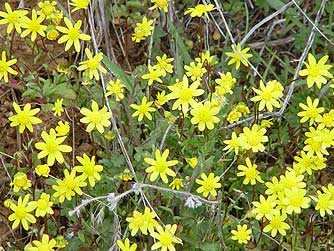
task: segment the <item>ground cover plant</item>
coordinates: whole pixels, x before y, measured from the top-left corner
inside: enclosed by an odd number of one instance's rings
[[[165,251],[188,250],[333,250],[334,173],[333,168],[334,125],[333,88],[333,24],[334,2],[325,0],[305,1],[232,1],[183,1],[161,0],[142,1],[58,0],[11,1],[0,2],[0,118],[1,128],[0,153],[1,193],[0,216],[1,250],[47,251],[58,250],[158,250]]]

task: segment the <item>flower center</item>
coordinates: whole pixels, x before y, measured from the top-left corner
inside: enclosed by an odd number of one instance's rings
[[[320,75],[320,73],[319,75],[320,71],[319,67],[315,66],[311,67],[309,69],[309,75],[315,77]]]
[[[181,90],[180,95],[180,99],[183,101],[188,101],[192,99],[192,90],[188,88],[184,88],[186,89]]]
[[[205,191],[209,191],[208,192],[213,190],[214,189],[214,185],[212,181],[208,180],[203,184],[203,189],[204,187]]]
[[[46,150],[47,150],[49,154],[53,154],[57,152],[58,150],[58,144],[55,142],[49,141],[46,145]]]
[[[251,132],[248,136],[247,138],[248,144],[252,146],[256,146],[260,144],[261,140],[260,142],[260,138],[258,134],[254,132]]]
[[[270,224],[274,229],[278,229],[281,228],[282,223],[279,218],[274,217],[271,221]]]
[[[198,67],[194,68],[193,67],[192,74],[193,76],[197,77],[201,77],[202,75],[202,69]]]
[[[50,3],[49,4],[45,4],[42,9],[42,13],[43,12],[45,16],[50,16],[54,11],[55,10],[53,5]]]
[[[173,236],[169,233],[168,232],[166,233],[167,232],[163,233],[160,236],[160,241],[163,246],[163,247],[167,247],[171,245],[173,241]]]
[[[144,105],[142,105],[138,107],[138,111],[143,114],[146,114],[148,112],[148,108]]]
[[[71,190],[75,187],[75,183],[74,179],[68,178],[64,180],[64,182],[67,188]]]
[[[255,179],[257,176],[257,170],[254,168],[248,168],[246,171],[246,177],[250,179]]]
[[[70,28],[68,31],[68,36],[70,40],[77,40],[80,34],[78,30],[74,28]]]
[[[94,172],[94,164],[90,163],[88,164],[87,164],[83,166],[84,172],[87,176],[93,176]]]
[[[167,6],[167,0],[157,0],[156,3],[156,4],[159,8],[163,8]]]
[[[38,207],[39,209],[46,210],[48,207],[49,202],[47,200],[43,199],[41,200],[39,200],[38,203]]]
[[[17,207],[17,208],[15,212],[15,214],[18,219],[22,219],[25,218],[26,214],[26,211],[24,207],[21,206]]]
[[[0,61],[0,72],[2,73],[7,72],[8,67],[6,63],[7,62]]]
[[[302,200],[301,202],[301,198],[299,194],[295,194],[297,195],[292,195],[290,198],[290,205],[294,206],[295,207],[300,207]]]
[[[88,3],[88,0],[77,0],[76,2],[76,6],[80,8],[84,8],[87,7]]]
[[[24,113],[20,113],[19,117],[18,115],[18,120],[19,124],[24,125],[30,124],[30,116],[28,114]]]
[[[91,59],[93,60],[89,60],[87,63],[87,67],[92,70],[93,70],[97,69],[99,62],[97,60]]]
[[[312,107],[307,110],[307,114],[309,117],[314,118],[318,115],[317,109],[313,107]]]
[[[40,27],[40,23],[36,20],[32,20],[29,25],[29,29],[33,32],[37,32],[38,31]]]
[[[27,186],[27,180],[25,176],[21,176],[23,177],[19,177],[15,179],[15,185],[19,187],[23,187]]]
[[[90,119],[93,124],[99,124],[101,122],[102,118],[101,114],[97,111],[93,111],[90,116]]]
[[[9,21],[8,22],[13,24],[17,23],[18,19],[18,14],[17,14],[13,12],[12,13],[8,13],[7,18],[5,18]]]
[[[208,122],[210,119],[210,113],[209,115],[208,111],[204,110],[200,110],[197,115],[199,121],[206,122]]]
[[[262,95],[261,95],[263,100],[268,101],[270,101],[272,98],[272,92],[270,90],[267,90],[263,91]]]
[[[166,161],[160,160],[158,160],[155,165],[156,170],[160,173],[164,173],[167,168]]]

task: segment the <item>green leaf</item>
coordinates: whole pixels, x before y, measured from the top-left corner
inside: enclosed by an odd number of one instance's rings
[[[179,78],[182,79],[183,73],[183,65],[185,64],[189,64],[192,60],[189,53],[187,48],[183,41],[183,40],[177,31],[174,25],[169,21],[168,20],[168,24],[170,32],[176,43],[177,55],[180,54],[180,58],[179,56],[175,58],[176,62],[177,72]]]
[[[111,72],[123,83],[128,90],[128,91],[132,92],[133,88],[132,82],[128,75],[117,65],[112,62],[111,61],[108,57],[104,56],[103,58],[103,62],[110,71]]]

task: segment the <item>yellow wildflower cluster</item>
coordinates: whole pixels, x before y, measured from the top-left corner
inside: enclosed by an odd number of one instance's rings
[[[161,250],[176,250],[173,244],[182,244],[182,240],[174,235],[176,234],[177,227],[176,223],[172,225],[168,224],[163,228],[155,219],[156,217],[155,213],[151,211],[149,207],[145,207],[144,214],[138,211],[134,211],[133,216],[131,217],[127,217],[126,220],[129,224],[128,226],[131,231],[131,236],[134,236],[140,230],[143,235],[149,235],[155,239],[155,244],[150,249],[154,250],[161,248]],[[136,250],[137,245],[132,243],[131,247],[128,239],[126,239],[124,243],[121,240],[117,241],[118,246],[123,250]],[[126,246],[129,249],[125,249]]]

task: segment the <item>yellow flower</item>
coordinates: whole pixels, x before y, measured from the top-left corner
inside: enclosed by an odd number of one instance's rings
[[[181,188],[179,187],[184,187],[183,182],[183,180],[179,178],[175,178],[169,185],[173,190],[178,190]]]
[[[198,128],[200,131],[204,131],[206,127],[207,128],[211,131],[214,127],[214,123],[218,123],[220,120],[219,118],[215,116],[219,113],[220,108],[218,107],[212,107],[210,101],[206,101],[204,104],[200,103],[197,103],[193,109],[190,112],[193,117],[191,119],[191,123],[194,124],[198,124]]]
[[[169,63],[173,62],[174,59],[172,58],[167,58],[167,55],[165,54],[163,54],[162,57],[158,56],[156,57],[157,61],[156,65],[154,65],[154,68],[158,69],[156,70],[161,70],[163,72],[162,76],[165,77],[167,73],[172,73],[173,71],[173,65]]]
[[[284,189],[282,185],[277,178],[277,177],[274,176],[271,182],[266,182],[265,184],[267,188],[265,192],[266,195],[270,195],[272,197],[278,197],[278,195],[284,191]]]
[[[280,176],[280,184],[282,188],[287,189],[291,189],[295,187],[300,188],[305,188],[307,183],[303,182],[304,177],[303,175],[299,175],[293,170],[290,171],[286,171],[285,174]]]
[[[32,18],[30,19],[27,17],[26,16],[22,17],[22,23],[21,27],[25,29],[21,34],[22,39],[31,33],[31,40],[33,43],[36,39],[38,34],[43,37],[45,37],[45,32],[48,26],[40,24],[44,21],[45,17],[43,14],[39,16],[37,16],[37,13],[35,9],[32,9]]]
[[[58,137],[55,131],[52,127],[49,132],[49,134],[45,131],[41,132],[41,136],[44,142],[39,142],[35,144],[36,149],[41,150],[37,155],[38,159],[41,159],[47,156],[47,162],[48,166],[52,166],[55,162],[56,159],[61,165],[64,161],[63,157],[62,152],[70,152],[72,151],[72,147],[67,145],[63,145],[60,143],[63,143],[66,138],[65,136],[61,137]]]
[[[154,5],[149,8],[149,10],[153,10],[157,8],[161,9],[162,10],[167,13],[168,11],[168,2],[171,0],[151,0],[151,1]]]
[[[243,184],[247,185],[249,182],[251,185],[255,185],[257,181],[261,183],[263,183],[264,182],[259,174],[261,173],[257,170],[257,166],[256,164],[252,164],[248,156],[245,161],[246,161],[246,166],[244,165],[238,165],[237,169],[241,171],[242,172],[238,172],[237,175],[238,177],[243,176],[245,176],[243,183]]]
[[[6,199],[3,204],[6,208],[10,208],[10,207],[13,203],[15,205],[14,201],[12,200],[14,199]]]
[[[319,128],[316,129],[312,127],[309,127],[309,131],[304,134],[308,138],[304,141],[305,145],[303,149],[303,150],[307,152],[308,155],[312,155],[316,154],[321,160],[323,157],[323,155],[329,155],[329,153],[326,148],[330,147],[333,143],[333,139],[334,135],[333,136],[334,129],[330,132],[328,129],[324,129],[320,130]],[[322,132],[325,131],[324,133]]]
[[[63,19],[63,17],[64,15],[62,10],[58,10],[56,9],[51,16],[46,19],[50,20],[54,25],[59,25],[59,24]]]
[[[283,198],[282,202],[286,207],[286,214],[290,214],[294,212],[297,214],[301,213],[301,208],[309,208],[311,199],[307,197],[305,197],[306,194],[306,190],[295,187],[294,187],[290,189],[285,189],[284,193],[285,197]]]
[[[90,132],[96,128],[101,134],[104,132],[104,127],[106,127],[110,126],[111,122],[109,120],[111,116],[111,115],[108,111],[106,106],[103,106],[103,108],[99,110],[98,104],[93,100],[91,106],[92,110],[90,110],[86,108],[81,108],[80,113],[84,115],[86,117],[81,118],[79,121],[88,125],[86,129],[87,132]]]
[[[57,235],[55,239],[56,241],[56,245],[55,247],[60,249],[66,247],[68,245],[68,241],[63,237],[65,236],[59,235],[58,236]]]
[[[213,196],[217,196],[217,192],[216,190],[217,188],[221,188],[220,179],[220,177],[219,176],[215,176],[214,173],[209,173],[209,175],[207,177],[205,173],[202,173],[200,177],[203,179],[196,179],[196,183],[200,185],[200,187],[195,191],[198,193],[203,193],[204,198],[205,197],[208,197],[210,193]]]
[[[46,35],[47,39],[51,41],[57,40],[57,39],[59,35],[59,34],[55,26],[51,25],[49,25],[47,26]]]
[[[17,114],[15,115],[10,116],[9,119],[11,121],[10,126],[12,127],[20,125],[19,126],[19,133],[23,133],[26,127],[30,132],[33,132],[33,127],[31,126],[43,122],[38,118],[33,115],[36,115],[40,110],[39,108],[31,109],[31,104],[29,103],[25,104],[25,105],[22,111],[19,106],[19,105],[14,102],[13,105],[14,109]]]
[[[17,33],[21,33],[22,22],[22,18],[27,15],[28,11],[26,10],[16,10],[12,11],[11,7],[8,2],[5,2],[5,8],[7,12],[0,11],[0,17],[2,17],[2,19],[0,21],[0,25],[8,24],[7,27],[7,34],[10,34],[12,31],[14,27]]]
[[[48,165],[46,164],[42,165],[38,165],[35,167],[35,171],[38,176],[42,176],[47,178],[49,175],[50,169]]]
[[[263,231],[266,232],[270,232],[271,230],[271,236],[274,237],[277,235],[277,231],[278,232],[283,236],[287,235],[286,234],[286,230],[290,229],[290,226],[286,223],[284,222],[287,217],[287,215],[285,214],[279,215],[281,214],[276,214],[270,220],[268,225],[264,227]]]
[[[198,162],[197,158],[195,157],[191,157],[193,158],[186,158],[186,162],[188,163],[190,167],[195,168],[197,166]]]
[[[316,82],[317,87],[320,89],[322,85],[326,83],[327,81],[326,77],[329,78],[333,78],[333,76],[328,70],[332,68],[332,65],[326,63],[329,57],[328,55],[323,56],[319,61],[318,64],[314,56],[310,53],[308,55],[308,63],[304,62],[306,69],[302,69],[299,73],[300,76],[307,76],[307,80],[306,78],[308,88],[311,88]]]
[[[68,135],[69,131],[70,131],[70,127],[68,122],[67,121],[63,122],[64,121],[59,121],[55,129],[57,133],[57,136],[64,136]]]
[[[155,80],[160,83],[162,83],[163,82],[160,77],[163,76],[164,72],[164,71],[153,66],[149,65],[148,66],[149,73],[142,75],[142,77],[141,78],[146,80],[147,78],[148,80],[148,86],[151,86]]]
[[[102,61],[103,57],[103,53],[101,52],[97,54],[93,57],[92,54],[88,48],[85,48],[85,53],[88,59],[79,63],[80,65],[78,68],[79,71],[87,70],[89,74],[89,79],[93,79],[94,77],[98,82],[99,78],[99,71],[105,74],[107,72],[105,68],[101,66],[100,62]]]
[[[334,126],[334,111],[332,108],[330,111],[322,115],[320,119],[320,117],[318,117],[314,120],[318,123],[319,123],[319,129],[322,129],[326,127],[329,128],[333,128]]]
[[[81,187],[86,187],[87,183],[83,181],[83,178],[79,176],[76,177],[76,171],[72,170],[70,174],[66,168],[64,171],[64,176],[63,180],[57,180],[57,185],[52,185],[52,188],[56,191],[53,195],[54,197],[58,199],[60,203],[64,202],[65,198],[68,200],[71,200],[73,196],[74,196],[76,192],[78,195],[82,195],[82,192]]]
[[[242,149],[243,149],[244,145],[244,141],[243,137],[239,136],[234,132],[232,132],[231,139],[229,140],[225,140],[223,141],[226,146],[223,150],[227,150],[227,152],[229,152],[233,150],[237,156],[239,153],[239,148]]]
[[[294,157],[293,168],[299,172],[301,174],[305,172],[305,171],[310,175],[312,174],[312,170],[318,170],[318,169],[313,160],[315,156],[308,154],[307,155],[304,151],[300,151],[300,156],[296,156]]]
[[[184,68],[186,71],[186,75],[191,78],[192,81],[199,81],[201,80],[203,76],[207,71],[203,66],[202,63],[199,63],[195,64],[195,62],[191,62],[189,66],[187,65],[184,66]]]
[[[13,202],[13,204],[11,204],[10,208],[13,212],[8,218],[9,221],[14,221],[12,227],[12,229],[14,229],[21,223],[24,229],[28,231],[29,229],[29,223],[35,223],[36,221],[35,217],[31,214],[29,213],[35,209],[28,204],[29,199],[29,195],[28,194],[22,199],[21,195],[18,199],[18,203],[16,206]]]
[[[89,1],[91,0],[71,0],[71,1],[70,5],[75,7],[75,8],[71,10],[71,14],[72,13],[78,10],[83,9],[87,9],[89,4]]]
[[[161,251],[167,251],[167,250],[171,251],[175,251],[174,243],[178,244],[182,244],[182,240],[174,235],[177,229],[177,225],[175,224],[172,225],[168,224],[165,227],[165,231],[159,224],[156,228],[157,232],[150,233],[152,237],[158,241],[151,247],[151,250],[155,250],[161,248]]]
[[[271,119],[265,120],[265,119],[261,121],[261,128],[271,128],[271,127],[273,124],[272,120],[274,119],[272,117]]]
[[[168,102],[168,99],[165,93],[165,91],[161,91],[163,92],[159,92],[157,93],[155,102],[154,102],[157,108],[161,108],[164,104]]]
[[[14,65],[17,61],[17,59],[12,59],[8,61],[7,62],[6,56],[6,52],[4,51],[2,51],[2,56],[0,62],[0,81],[3,77],[6,84],[8,81],[8,73],[15,75],[17,75],[18,72],[12,69],[10,66]]]
[[[122,181],[126,181],[127,182],[133,180],[133,176],[128,169],[125,169],[121,175],[119,177]]]
[[[311,196],[312,199],[317,203],[315,207],[315,210],[319,210],[321,217],[325,217],[326,213],[329,215],[332,215],[332,210],[334,210],[334,201],[332,198],[331,200],[331,195],[327,193],[322,193],[321,191],[317,191],[317,197]]]
[[[35,247],[33,247],[32,246],[31,251],[53,251],[56,249],[54,249],[56,245],[56,241],[57,240],[53,239],[50,240],[48,235],[47,234],[43,234],[42,239],[41,241],[35,240],[32,242]]]
[[[13,184],[14,188],[13,187],[14,192],[19,192],[20,189],[27,190],[31,187],[32,183],[31,184],[31,180],[28,179],[26,174],[22,172],[17,172],[15,175],[13,181],[9,184],[12,186]]]
[[[260,82],[260,89],[253,88],[254,92],[258,95],[252,98],[251,97],[251,101],[256,102],[260,101],[259,107],[259,111],[261,111],[266,107],[270,113],[273,111],[273,107],[279,108],[282,106],[281,105],[278,101],[278,100],[281,95],[281,91],[274,91],[274,85],[272,84],[264,85],[263,81],[261,79]]]
[[[300,123],[303,123],[309,120],[309,126],[311,126],[317,118],[318,121],[321,117],[321,115],[320,115],[325,109],[322,107],[317,107],[319,103],[319,99],[316,98],[312,103],[312,99],[308,96],[306,102],[307,100],[307,105],[300,103],[299,102],[299,106],[305,111],[298,112],[297,116],[302,117],[300,121]]]
[[[106,88],[107,92],[106,94],[107,96],[111,95],[115,95],[116,99],[117,103],[118,102],[124,98],[124,86],[120,80],[118,79],[117,78],[116,82],[112,80],[109,81],[109,85]]]
[[[117,244],[121,251],[135,251],[137,248],[137,244],[135,243],[130,246],[130,242],[128,238],[127,237],[123,243],[121,240],[117,240]]]
[[[52,209],[53,202],[50,201],[50,195],[45,193],[42,193],[40,197],[37,201],[33,201],[29,203],[29,206],[33,207],[35,210],[35,216],[38,217],[43,217],[47,214],[52,214],[54,213]]]
[[[243,116],[245,116],[250,113],[248,106],[244,103],[243,102],[239,102],[235,108],[234,108],[237,112],[241,112]]]
[[[128,226],[131,231],[131,236],[133,236],[137,233],[139,229],[141,230],[142,234],[147,235],[149,230],[150,233],[154,232],[154,228],[155,228],[159,225],[155,218],[156,217],[155,213],[150,210],[150,208],[146,207],[145,206],[144,212],[143,214],[138,211],[134,211],[133,216],[134,217],[127,217],[126,220],[129,224]]]
[[[192,98],[202,95],[204,92],[204,90],[198,88],[201,82],[197,81],[193,82],[189,87],[188,80],[188,79],[184,74],[182,82],[180,82],[172,86],[167,87],[171,90],[171,93],[167,95],[168,100],[175,99],[176,99],[172,107],[173,110],[180,108],[182,108],[183,113],[186,114],[189,107],[189,104],[192,108],[193,107],[198,103]]]
[[[201,52],[199,53],[199,57],[195,58],[195,61],[203,64],[204,65],[211,65],[211,66],[216,64],[218,63],[215,59],[215,55],[211,56],[209,51],[204,51],[206,52]]]
[[[61,113],[65,111],[64,110],[62,106],[63,99],[57,99],[55,103],[53,109],[52,107],[52,111],[54,111],[54,116],[61,116]]]
[[[154,29],[153,24],[153,20],[147,20],[147,19],[144,15],[142,22],[140,23],[136,23],[136,26],[134,30],[134,34],[132,36],[132,41],[139,42],[147,37],[151,35],[151,31]]]
[[[265,148],[263,144],[264,142],[268,142],[268,138],[269,137],[265,136],[266,130],[267,129],[259,127],[257,124],[254,124],[250,130],[248,127],[244,127],[243,129],[243,133],[241,134],[245,141],[245,146],[243,147],[247,150],[251,149],[254,152],[262,152],[266,149]]]
[[[144,115],[147,119],[152,120],[152,116],[151,116],[150,112],[152,112],[156,111],[156,109],[152,107],[153,101],[151,101],[147,102],[147,99],[145,95],[142,99],[141,103],[140,105],[132,104],[131,103],[130,107],[136,110],[132,115],[132,117],[134,117],[138,116],[138,121],[142,121],[142,120],[144,117]]]
[[[247,225],[245,223],[243,226],[239,225],[237,226],[237,230],[233,230],[231,231],[232,235],[231,239],[233,240],[237,240],[239,244],[248,244],[246,243],[250,240],[251,230],[249,229],[247,229]]]
[[[164,183],[168,183],[168,180],[167,175],[174,177],[176,176],[175,172],[173,170],[169,169],[170,166],[174,166],[179,162],[176,160],[167,161],[167,159],[169,154],[169,150],[167,149],[161,154],[160,150],[157,149],[155,152],[155,159],[149,158],[144,158],[144,161],[150,165],[146,170],[147,173],[151,173],[150,177],[150,181],[154,181],[160,176],[162,180]]]
[[[73,44],[75,48],[76,52],[79,52],[81,47],[80,44],[80,40],[88,41],[92,38],[89,35],[80,33],[80,28],[82,24],[82,20],[79,20],[73,25],[71,21],[66,17],[64,17],[64,22],[66,26],[67,27],[57,26],[56,25],[56,29],[65,34],[58,40],[58,44],[65,43],[66,41],[65,50],[65,51],[69,50]]]
[[[233,123],[234,122],[239,121],[240,117],[241,119],[242,113],[237,111],[238,110],[233,109],[228,115],[227,118],[226,118],[229,123]]]
[[[228,63],[228,65],[234,64],[235,62],[236,66],[236,70],[238,70],[240,66],[240,63],[248,67],[248,62],[246,61],[254,55],[247,53],[250,49],[249,47],[242,49],[240,43],[238,43],[236,47],[233,43],[232,46],[231,45],[233,52],[228,52],[224,53],[229,57],[231,57],[231,58]]]
[[[227,94],[233,94],[232,87],[233,89],[235,82],[236,84],[236,80],[229,71],[225,74],[221,73],[219,78],[215,79],[215,81],[218,85],[216,87],[215,91],[219,96],[224,97],[226,93]]]
[[[184,15],[190,14],[191,17],[202,17],[204,14],[208,19],[208,12],[209,12],[216,9],[213,4],[203,5],[205,4],[198,4],[193,8],[188,8],[184,13]]]
[[[87,178],[88,179],[90,186],[93,187],[95,186],[95,180],[99,180],[98,181],[102,178],[101,177],[99,173],[100,172],[103,170],[103,166],[101,165],[96,165],[95,162],[95,156],[92,156],[91,160],[84,152],[83,157],[77,156],[76,155],[76,159],[80,162],[81,165],[79,166],[75,166],[74,169],[75,170],[78,172],[82,172],[82,179],[84,182]]]
[[[263,195],[260,195],[260,201],[255,201],[251,203],[256,207],[252,210],[252,213],[256,214],[256,217],[254,217],[258,220],[260,220],[264,217],[265,217],[269,220],[271,220],[273,216],[279,212],[276,208],[275,210],[276,204],[275,197],[271,196],[268,196],[267,200]]]
[[[54,1],[45,0],[45,1],[38,3],[38,6],[41,10],[36,13],[40,15],[42,14],[47,18],[51,17],[51,16],[56,10],[55,6],[58,4]]]

